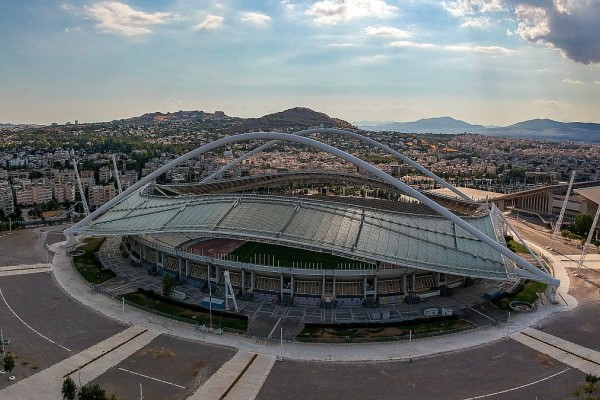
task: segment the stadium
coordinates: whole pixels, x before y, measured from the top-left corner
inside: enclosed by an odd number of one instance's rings
[[[496,206],[476,203],[425,168],[392,149],[358,133],[334,129],[313,129],[294,133],[254,132],[227,137],[200,147],[159,168],[65,231],[71,245],[84,236],[122,237],[122,249],[136,263],[152,273],[172,273],[188,284],[206,289],[230,284],[238,297],[285,304],[334,306],[392,304],[402,302],[416,295],[423,297],[441,295],[474,279],[516,283],[526,278],[548,284],[547,297],[552,300],[559,281],[508,249],[504,238],[510,227]],[[275,174],[216,180],[226,171],[249,157],[274,145],[281,141],[292,142],[325,151],[355,165],[362,174],[347,174],[318,171]],[[435,197],[417,190],[366,162],[325,143],[305,137],[314,133],[350,136],[391,154],[460,196],[459,200]],[[221,169],[198,184],[182,185],[156,184],[156,178],[186,160],[227,145],[255,140],[270,140]],[[365,185],[387,191],[391,200],[369,199],[341,196],[310,196],[299,194],[292,189],[308,185]]]

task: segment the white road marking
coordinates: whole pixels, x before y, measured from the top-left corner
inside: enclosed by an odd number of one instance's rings
[[[27,327],[35,333],[41,337],[54,344],[70,352],[73,351],[63,346],[49,338],[33,328],[17,315],[7,302],[3,294],[1,288],[0,290],[0,295],[2,298],[5,304],[14,316],[20,321]]]
[[[490,397],[521,389],[526,387],[531,386],[544,381],[555,377],[567,371],[571,370],[571,368],[567,368],[559,372],[536,381],[532,382],[516,387],[500,391],[483,395],[476,396],[463,399],[464,400],[472,400]]]
[[[483,313],[478,311],[475,309],[471,307],[467,307],[471,310],[495,322],[495,320],[487,315]]]
[[[136,372],[119,367],[118,368],[119,370],[133,374],[139,376],[152,380],[162,383],[174,386],[183,389],[188,389],[184,386],[183,386],[170,382],[149,376]]]

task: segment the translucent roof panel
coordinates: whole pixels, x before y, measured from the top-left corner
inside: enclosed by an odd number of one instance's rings
[[[246,202],[242,201],[237,203],[224,217],[218,225],[218,229],[231,230],[264,231],[265,232],[279,233],[285,226],[294,213],[294,203],[281,204],[268,202]]]
[[[477,277],[504,279],[508,277],[503,257],[496,251],[447,219],[435,216],[410,214],[359,207],[355,205],[289,197],[240,195],[236,194],[184,196],[174,198],[143,195],[138,191],[88,225],[78,229],[81,234],[95,236],[157,233],[174,234],[178,233],[205,234],[215,237],[236,237],[248,240],[278,242],[284,245],[308,248],[339,253],[351,258],[385,262],[405,267]],[[464,219],[486,235],[495,239],[494,225],[490,215],[477,218]]]

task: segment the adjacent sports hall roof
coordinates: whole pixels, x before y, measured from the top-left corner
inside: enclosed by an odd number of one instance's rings
[[[408,214],[328,201],[276,196],[260,196],[233,194],[170,197],[150,195],[139,189],[87,225],[78,228],[78,233],[90,236],[113,236],[160,233],[191,233],[214,237],[224,237],[283,244],[288,246],[329,252],[360,260],[381,261],[407,267],[452,274],[503,280],[512,278],[511,264],[498,252],[449,220],[439,216]],[[504,237],[497,237],[491,215],[477,218],[467,218],[469,223],[491,238],[502,241]]]

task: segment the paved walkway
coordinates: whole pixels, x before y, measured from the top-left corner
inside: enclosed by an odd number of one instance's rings
[[[45,272],[52,272],[52,264],[33,264],[31,265],[22,265],[4,266],[0,267],[0,277],[5,276],[19,275],[26,274]]]
[[[63,381],[67,376],[71,376],[76,383],[84,385],[106,372],[110,368],[119,363],[145,346],[159,334],[136,326],[127,329],[97,344],[30,377],[16,383],[0,391],[0,399],[5,400],[39,399],[42,392],[51,398],[60,393]]]
[[[187,400],[205,400],[238,399],[253,400],[258,393],[275,362],[275,358],[271,356],[253,354],[248,352],[240,351],[231,359],[227,362],[190,396]]]
[[[568,294],[568,276],[557,259],[555,269],[557,276],[564,282],[558,290],[566,302],[558,305],[542,305],[537,312],[521,313],[511,319],[510,325],[500,323],[486,328],[469,331],[462,333],[416,340],[409,346],[408,341],[360,344],[322,344],[284,343],[282,349],[277,346],[266,346],[264,342],[238,335],[229,334],[219,335],[198,331],[194,326],[143,312],[127,306],[124,313],[121,304],[92,290],[71,265],[71,261],[58,242],[50,247],[56,254],[53,261],[56,280],[69,294],[83,304],[115,319],[160,332],[203,342],[233,347],[243,351],[275,357],[281,354],[284,359],[334,361],[365,361],[404,360],[459,350],[488,344],[494,341],[505,339],[509,334],[524,330],[539,320],[555,312],[570,310],[577,305],[577,300]]]
[[[600,353],[590,349],[565,340],[536,329],[529,328],[512,336],[513,339],[521,343],[574,368],[578,369],[587,374],[600,375]]]

